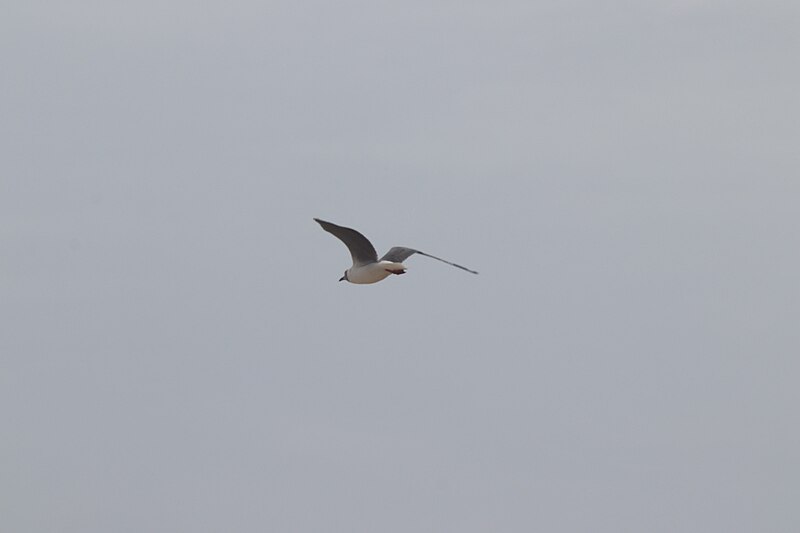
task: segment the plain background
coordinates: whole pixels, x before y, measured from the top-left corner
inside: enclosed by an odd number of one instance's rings
[[[6,4],[0,24],[0,530],[7,532],[553,532],[795,532],[800,530],[800,327],[800,103],[800,4],[795,1],[285,2],[75,1]],[[350,262],[344,246],[312,222],[314,216],[359,229],[383,252],[393,245],[413,246],[481,271],[477,277],[417,255],[409,260],[409,273],[368,287],[336,282]]]

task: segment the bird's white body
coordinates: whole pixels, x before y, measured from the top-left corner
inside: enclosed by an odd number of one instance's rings
[[[378,262],[354,266],[346,271],[346,280],[355,284],[370,284],[378,282],[393,274],[400,274],[404,273],[406,268],[403,264],[389,261],[380,261]]]

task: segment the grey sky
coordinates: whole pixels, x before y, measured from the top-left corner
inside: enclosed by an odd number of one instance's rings
[[[796,532],[800,526],[800,362],[800,214],[799,8],[797,1],[539,2],[14,2],[0,18],[0,422],[0,530],[11,532],[531,532]],[[408,260],[409,274],[367,287],[336,282],[350,262],[346,249],[311,220],[314,216],[362,230],[383,254],[392,245],[412,246],[479,270],[476,277],[417,255]]]

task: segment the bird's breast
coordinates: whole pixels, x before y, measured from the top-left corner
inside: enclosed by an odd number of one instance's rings
[[[372,263],[365,265],[351,267],[348,271],[348,281],[357,284],[368,284],[375,283],[384,279],[394,272],[399,271],[404,271],[405,267],[401,263],[397,263],[386,261],[382,261],[377,263]]]

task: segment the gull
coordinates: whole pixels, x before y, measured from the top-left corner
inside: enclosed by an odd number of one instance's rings
[[[343,277],[338,280],[358,284],[371,284],[382,280],[392,274],[398,275],[406,273],[406,268],[401,262],[415,253],[438,260],[471,273],[478,274],[478,272],[415,249],[404,247],[393,247],[379,260],[375,249],[368,239],[356,230],[314,218],[324,230],[334,235],[346,245],[350,252],[353,262],[353,266],[345,271]]]

